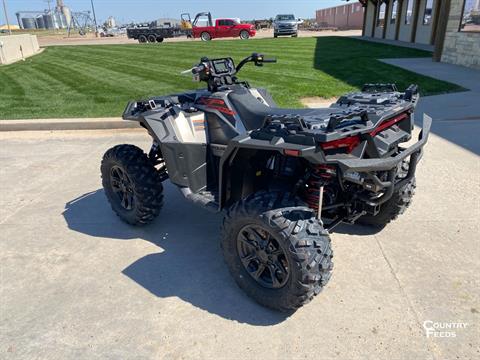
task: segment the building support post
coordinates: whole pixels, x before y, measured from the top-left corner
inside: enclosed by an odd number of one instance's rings
[[[404,0],[397,0],[397,7],[396,20],[395,27],[396,25],[395,34],[395,40],[398,40],[399,38],[400,29],[401,19],[403,8]]]
[[[416,0],[414,3],[414,7],[413,12],[414,12],[413,17],[411,37],[411,43],[414,43],[416,39],[416,35],[419,17],[420,9],[420,0]]]
[[[440,9],[442,5],[443,0],[436,0],[434,3],[434,10],[432,15],[433,17],[431,34],[430,41],[430,45],[434,45],[435,42],[435,38],[438,25],[439,15]]]
[[[368,5],[370,2],[370,0],[366,0],[368,1],[363,6],[364,15],[363,13],[363,23],[362,32],[362,36],[365,36],[366,30],[367,13]]]
[[[441,61],[442,54],[443,50],[447,27],[451,4],[451,0],[443,0],[440,5],[440,8],[438,12],[438,23],[435,36],[434,44],[433,61],[437,62]]]
[[[386,37],[388,18],[389,10],[391,1],[385,0],[382,1],[385,2],[386,6],[385,8],[384,21],[383,27],[382,38],[385,39]]]

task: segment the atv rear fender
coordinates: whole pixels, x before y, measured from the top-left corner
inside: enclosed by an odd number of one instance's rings
[[[393,156],[382,158],[368,159],[340,156],[326,156],[318,146],[309,146],[287,143],[281,138],[275,138],[270,141],[253,139],[248,135],[241,135],[231,141],[224,153],[220,162],[219,205],[220,209],[239,199],[235,198],[245,195],[249,190],[249,184],[242,184],[245,188],[236,196],[232,197],[227,194],[229,176],[236,176],[242,173],[248,164],[249,154],[260,151],[278,152],[286,156],[294,156],[302,158],[315,165],[320,164],[336,165],[340,176],[345,180],[362,185],[365,189],[376,192],[383,192],[382,196],[373,202],[369,200],[371,205],[378,205],[388,200],[396,188],[400,187],[414,176],[417,164],[421,157],[423,148],[427,141],[430,132],[432,120],[428,115],[424,114],[423,119],[423,128],[416,143],[407,148],[399,148],[400,152]],[[400,182],[394,183],[394,176],[397,166],[410,156],[410,164],[407,176]],[[381,181],[376,174],[377,171],[387,171],[389,175],[387,181]]]

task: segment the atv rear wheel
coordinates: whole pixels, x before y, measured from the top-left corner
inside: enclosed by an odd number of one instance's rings
[[[158,215],[163,204],[163,188],[161,175],[154,166],[148,157],[142,150],[135,146],[131,145],[118,145],[108,150],[104,155],[101,166],[102,182],[107,198],[110,203],[113,210],[123,221],[133,225],[144,225],[149,223],[155,219]]]
[[[396,219],[399,215],[403,214],[411,203],[415,192],[416,184],[415,176],[403,186],[394,192],[391,198],[380,206],[380,210],[377,215],[365,215],[359,218],[358,223],[361,224],[382,228],[390,222]],[[399,181],[405,178],[408,172],[409,165],[409,161],[403,161],[396,174],[396,181]]]
[[[224,219],[222,231],[222,248],[226,263],[237,284],[251,297],[262,305],[276,310],[285,311],[295,310],[307,303],[318,294],[329,280],[333,266],[331,245],[328,233],[316,219],[314,212],[297,199],[290,199],[290,194],[275,192],[258,192],[234,204],[228,211]]]

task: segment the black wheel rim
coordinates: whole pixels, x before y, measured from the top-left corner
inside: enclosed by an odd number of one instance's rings
[[[128,210],[132,210],[134,207],[134,198],[133,185],[131,180],[127,174],[122,167],[118,166],[112,166],[110,173],[110,182],[113,192],[116,194],[120,204],[124,209]]]
[[[249,275],[262,286],[268,288],[280,288],[284,286],[288,280],[290,273],[290,269],[285,251],[277,240],[265,229],[258,225],[247,225],[240,230],[237,237],[237,251],[243,266]]]

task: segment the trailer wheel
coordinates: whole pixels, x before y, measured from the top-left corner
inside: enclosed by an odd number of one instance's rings
[[[250,35],[248,32],[249,31],[244,30],[240,32],[240,39],[245,40],[249,39]]]
[[[204,41],[209,41],[211,40],[211,36],[208,32],[205,32],[201,33],[201,40]]]
[[[160,36],[157,36],[156,40],[159,44],[160,43],[164,41],[164,38]]]
[[[146,43],[147,41],[147,39],[145,35],[140,35],[138,38],[139,43]]]
[[[148,41],[151,43],[155,43],[156,41],[156,36],[152,34],[148,35]]]

